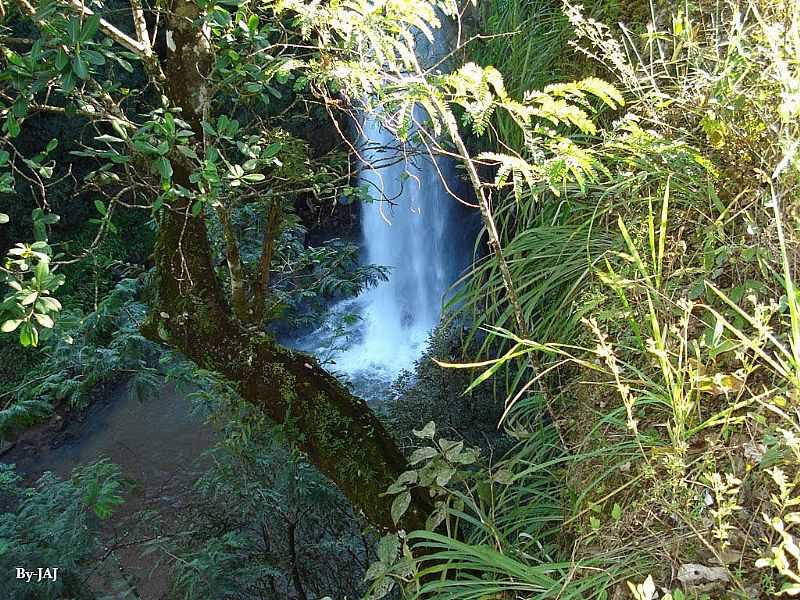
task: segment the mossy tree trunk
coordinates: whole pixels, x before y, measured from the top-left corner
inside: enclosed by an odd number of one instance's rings
[[[391,436],[364,401],[354,396],[311,356],[282,347],[271,338],[244,325],[227,302],[214,271],[204,216],[192,217],[189,204],[178,200],[161,213],[155,251],[159,302],[143,328],[145,335],[180,351],[204,369],[215,371],[238,386],[241,396],[277,422],[284,423],[288,437],[322,473],[329,477],[372,524],[382,528],[395,529],[390,512],[391,498],[380,496],[406,467],[405,459]],[[207,36],[196,25],[202,14],[194,2],[178,0],[171,6],[173,18],[169,24],[170,51],[164,65],[166,93],[172,105],[181,109],[181,116],[199,136],[203,116],[209,109],[206,77],[213,59]],[[422,527],[428,505],[423,495],[418,496],[399,525],[408,529]],[[192,190],[189,170],[177,158],[173,162],[173,183]]]

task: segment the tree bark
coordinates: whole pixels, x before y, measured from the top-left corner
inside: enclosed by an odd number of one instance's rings
[[[255,335],[232,316],[215,277],[203,218],[172,210],[160,222],[155,252],[159,302],[142,329],[146,336],[178,349],[202,368],[214,371],[236,384],[243,398],[261,409],[276,422],[284,424],[289,441],[297,445],[321,472],[330,478],[371,523],[382,528],[394,529],[390,513],[391,499],[380,496],[406,468],[406,462],[396,443],[364,401],[354,396],[334,377],[325,371],[312,356],[282,347],[266,335]],[[428,507],[420,496],[399,526],[407,528],[422,528]]]
[[[392,522],[390,510],[392,498],[380,496],[408,466],[396,443],[364,401],[354,396],[312,356],[282,347],[266,334],[254,334],[232,314],[216,277],[204,217],[191,215],[189,200],[179,198],[161,213],[155,251],[158,303],[141,330],[149,338],[172,346],[204,369],[213,370],[237,386],[240,395],[283,426],[289,440],[303,451],[310,462],[332,481],[374,526],[387,529],[422,528],[431,503],[424,494],[417,495],[398,527]],[[208,107],[209,93],[206,77],[213,62],[207,34],[197,24],[202,18],[198,5],[188,0],[176,0],[172,5],[168,36],[170,49],[164,69],[169,75],[164,87],[171,104],[182,109],[182,116],[199,136],[203,130],[200,125]],[[187,167],[176,159],[173,165],[173,183],[193,190]]]
[[[270,271],[274,247],[275,239],[279,233],[281,211],[280,204],[277,198],[273,198],[267,213],[263,246],[256,281],[253,304],[253,322],[259,325],[264,321],[267,293],[270,283]]]
[[[236,235],[231,221],[228,209],[220,203],[215,203],[214,208],[221,224],[226,248],[226,259],[230,281],[230,293],[231,305],[234,315],[243,323],[250,321],[249,306],[247,298],[247,285]]]

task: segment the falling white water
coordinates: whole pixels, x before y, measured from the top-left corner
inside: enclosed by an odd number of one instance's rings
[[[442,179],[448,180],[451,191],[455,182],[452,161],[443,159],[434,160],[423,154],[407,160],[393,135],[374,121],[368,119],[363,127],[362,156],[366,163],[360,174],[360,182],[375,200],[362,206],[361,220],[365,263],[390,267],[389,279],[360,296],[362,327],[360,339],[341,354],[336,361],[339,369],[353,375],[369,371],[384,379],[411,367],[422,351],[426,339],[439,320],[442,302],[447,290],[457,277],[456,234],[455,236],[457,200],[448,192]]]
[[[439,320],[443,298],[466,263],[465,242],[473,232],[463,217],[455,195],[459,192],[454,163],[450,158],[431,158],[423,147],[403,147],[392,132],[386,129],[376,120],[366,117],[358,130],[357,144],[362,161],[359,182],[374,200],[361,206],[361,224],[363,243],[362,263],[389,267],[389,278],[355,299],[341,302],[332,308],[328,322],[297,345],[334,361],[333,370],[350,377],[356,392],[373,400],[385,394],[387,385],[404,369],[411,370],[423,351],[426,340]],[[448,45],[446,32],[440,29],[433,44],[423,42],[417,49],[418,55],[431,64],[445,53]],[[356,313],[361,319],[345,340],[335,337],[336,325],[346,313]],[[424,120],[424,112],[420,109],[414,112],[417,122]],[[338,347],[332,354],[328,349],[333,345]]]
[[[331,308],[330,314],[322,326],[296,343],[297,347],[333,361],[332,370],[350,378],[356,392],[369,399],[385,396],[387,385],[403,370],[411,370],[423,351],[427,339],[439,320],[443,299],[466,262],[466,241],[472,231],[455,196],[460,192],[453,161],[447,158],[432,159],[423,149],[404,148],[393,135],[376,121],[366,118],[359,131],[358,148],[363,160],[359,180],[373,200],[361,205],[362,262],[389,268],[388,280],[366,291],[358,297],[340,302]],[[337,328],[345,314],[355,314],[360,318],[344,337]]]

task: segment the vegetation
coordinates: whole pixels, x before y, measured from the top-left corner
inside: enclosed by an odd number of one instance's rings
[[[153,545],[174,558],[173,588],[187,598],[224,597],[515,598],[750,598],[800,593],[800,553],[796,540],[800,443],[800,301],[796,291],[800,144],[800,4],[791,0],[735,0],[675,4],[514,0],[481,3],[477,10],[450,1],[205,3],[181,0],[151,7],[132,0],[122,13],[78,3],[0,3],[4,63],[0,63],[0,194],[26,202],[26,210],[3,209],[0,222],[16,228],[1,272],[9,291],[0,307],[0,328],[19,342],[32,365],[10,389],[0,420],[4,436],[45,417],[58,402],[82,403],[98,382],[132,375],[134,390],[156,389],[163,374],[193,382],[222,434],[211,469],[197,484],[198,505],[185,514],[185,534]],[[351,183],[344,130],[357,111],[380,119],[412,155],[448,155],[459,162],[483,226],[472,267],[459,283],[425,357],[393,386],[397,403],[381,418],[310,356],[284,348],[268,331],[313,323],[328,300],[357,294],[388,275],[381,266],[359,266],[356,246],[336,240],[315,248],[305,238],[295,199],[389,201]],[[23,539],[32,514],[46,521],[58,505],[68,508],[57,526],[84,528],[88,506],[104,517],[118,501],[116,476],[104,462],[63,483],[48,477],[16,498],[0,525],[0,563],[14,546],[31,545],[30,561],[68,556],[71,573],[90,562],[92,543],[54,548]],[[95,300],[87,304],[70,281],[78,264],[111,262],[108,244],[125,216],[140,211],[156,233],[152,263],[132,277],[95,283]],[[81,196],[94,213],[65,230],[47,200],[70,160],[81,162]],[[82,131],[71,158],[50,159],[58,145],[31,146],[22,133],[46,113],[69,119]],[[444,72],[415,53],[420,38],[471,14],[475,31],[457,29],[452,71]],[[337,135],[312,136],[302,127],[309,119]],[[88,224],[97,229],[83,249],[76,242]],[[81,489],[103,489],[104,502]],[[6,469],[9,491],[20,482]]]
[[[4,592],[10,597],[33,598],[75,597],[88,599],[86,580],[101,551],[97,520],[110,518],[114,508],[121,503],[119,474],[114,466],[102,461],[75,472],[70,480],[62,481],[48,472],[31,487],[22,487],[20,477],[4,464],[0,473],[0,491],[2,495],[4,512],[0,513],[0,563],[5,573],[12,573],[4,579]],[[60,569],[60,576],[40,581],[36,586],[15,577],[16,567],[25,566],[30,571],[33,564]],[[7,511],[7,507],[16,507],[14,512]],[[34,581],[40,576],[37,571]]]

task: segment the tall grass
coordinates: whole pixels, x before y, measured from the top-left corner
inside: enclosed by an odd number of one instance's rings
[[[530,597],[599,597],[619,578],[652,571],[663,587],[671,587],[676,564],[714,560],[739,593],[800,592],[800,568],[794,531],[800,471],[800,423],[796,406],[800,388],[800,307],[795,286],[800,160],[800,6],[797,2],[752,0],[676,7],[673,16],[652,7],[659,19],[641,36],[624,27],[615,34],[565,1],[565,10],[587,55],[602,64],[626,91],[634,118],[623,118],[590,141],[605,167],[585,188],[562,189],[560,196],[543,190],[498,197],[495,214],[532,338],[515,337],[512,318],[491,257],[476,265],[454,305],[479,329],[489,332],[481,359],[463,367],[483,369],[475,381],[486,381],[513,362],[505,424],[524,439],[497,469],[508,488],[490,478],[487,497],[450,515],[469,524],[462,538],[425,532],[413,533],[427,576],[417,596],[479,599],[480,593]],[[542,427],[543,399],[531,382],[548,380],[551,423]],[[513,3],[499,5],[497,22],[514,23],[518,16]],[[522,43],[497,61],[524,61],[532,46]],[[542,361],[536,375],[525,369],[533,353]],[[625,552],[624,567],[607,559]],[[728,568],[731,550],[739,559]],[[611,520],[603,513],[614,502]],[[756,517],[766,507],[765,521]]]
[[[564,523],[561,484],[564,469],[574,459],[560,450],[556,429],[551,425],[531,425],[532,429],[504,459],[491,466],[469,486],[453,492],[454,501],[448,505],[445,530],[459,535],[428,531],[412,532],[407,539],[418,559],[416,579],[419,583],[411,598],[476,599],[491,597],[560,598],[584,598],[603,597],[604,590],[636,572],[646,560],[621,561],[622,553],[602,555],[577,563],[570,560],[570,547],[560,534]],[[527,402],[539,403],[536,398]]]

